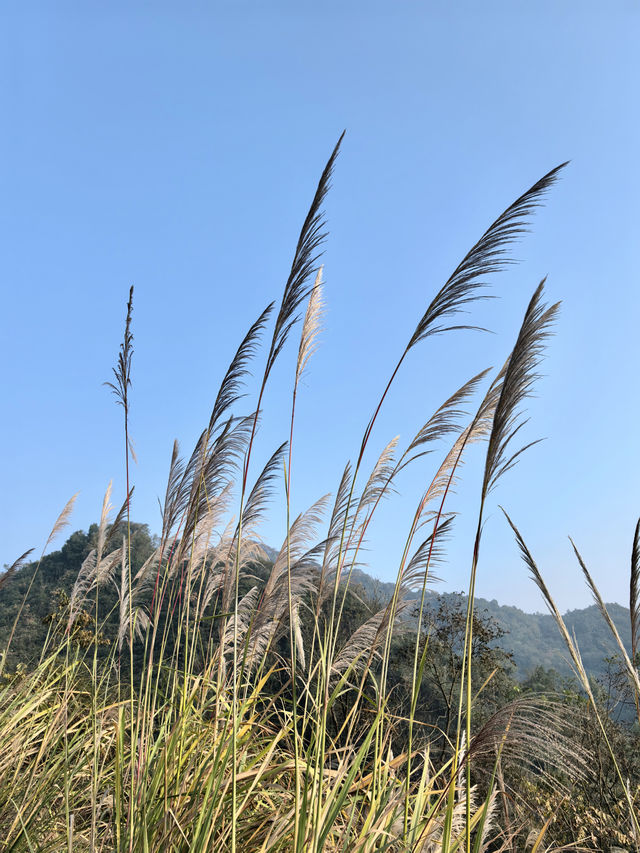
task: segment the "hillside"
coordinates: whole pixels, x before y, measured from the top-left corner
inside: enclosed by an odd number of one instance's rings
[[[528,613],[514,606],[500,605],[495,599],[491,601],[481,598],[476,598],[476,612],[492,618],[505,633],[499,643],[504,650],[512,653],[519,677],[524,678],[538,666],[555,669],[561,675],[568,676],[572,674],[566,649],[560,637],[553,617],[548,613]],[[606,658],[616,654],[615,642],[596,606],[572,610],[563,615],[570,632],[575,634],[586,670],[594,676],[604,676],[607,670]],[[359,570],[354,570],[352,578],[366,596],[381,601],[388,601],[393,591],[393,584],[380,581]],[[614,603],[606,606],[627,648],[630,648],[630,630],[629,609]],[[428,590],[427,594],[430,611],[436,610],[440,598],[453,599],[461,596],[466,603],[465,594],[439,593]]]

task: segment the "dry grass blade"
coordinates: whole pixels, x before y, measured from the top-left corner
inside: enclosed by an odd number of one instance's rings
[[[631,629],[631,647],[633,660],[635,660],[638,652],[638,648],[640,628],[640,518],[636,525],[632,549],[631,561],[630,584],[630,607]]]
[[[544,343],[550,332],[550,327],[556,316],[559,307],[558,303],[548,308],[541,302],[544,286],[544,279],[536,290],[529,304],[515,345],[504,372],[499,398],[495,411],[487,453],[482,491],[483,498],[493,488],[500,477],[516,463],[517,459],[530,444],[509,455],[507,451],[511,442],[524,424],[518,407],[530,395],[532,387],[537,378],[536,369],[542,355]]]
[[[590,589],[596,604],[600,612],[612,633],[620,651],[630,680],[636,696],[640,696],[640,680],[637,670],[630,659],[626,649],[617,629],[587,568],[582,557],[577,548],[573,540],[569,537],[576,557]]]
[[[285,287],[279,312],[276,321],[271,345],[265,370],[265,382],[282,348],[291,329],[298,319],[297,312],[301,304],[309,294],[310,289],[308,281],[319,258],[319,249],[326,236],[324,229],[325,221],[321,208],[330,186],[331,177],[344,135],[343,131],[327,163],[319,181],[314,198],[300,233],[290,273]]]
[[[506,248],[521,236],[526,230],[528,218],[540,204],[543,196],[556,181],[560,172],[567,164],[563,163],[549,172],[505,210],[476,243],[438,293],[419,322],[407,347],[407,351],[426,337],[454,329],[471,327],[456,325],[443,325],[442,322],[454,317],[470,303],[484,297],[479,291],[487,284],[481,279],[502,269],[510,262],[505,256]]]

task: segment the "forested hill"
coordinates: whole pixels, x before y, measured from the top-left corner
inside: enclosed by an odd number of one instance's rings
[[[28,662],[38,656],[47,628],[42,622],[56,607],[56,590],[70,591],[82,562],[94,545],[97,529],[94,524],[88,532],[78,531],[72,534],[61,549],[44,557],[19,622],[12,645],[12,660]],[[537,667],[553,668],[563,675],[569,675],[571,670],[567,661],[567,653],[551,615],[540,613],[531,614],[510,606],[501,606],[494,600],[477,599],[477,610],[480,615],[492,618],[505,633],[497,642],[506,652],[512,652],[518,677],[523,679]],[[570,632],[574,632],[587,670],[592,675],[603,675],[607,668],[605,659],[616,654],[615,643],[596,606],[571,611],[564,616]],[[3,584],[0,574],[0,651],[4,648],[16,615],[36,565],[32,563],[25,566]],[[355,570],[352,577],[353,587],[363,599],[372,603],[386,604],[393,591],[393,584],[378,581],[362,571]],[[133,571],[143,563],[153,548],[153,540],[146,525],[133,524]],[[630,646],[629,610],[613,603],[609,611],[626,645]],[[428,608],[434,614],[442,600],[453,605],[460,600],[460,594],[428,591]],[[267,549],[272,559],[274,551]]]

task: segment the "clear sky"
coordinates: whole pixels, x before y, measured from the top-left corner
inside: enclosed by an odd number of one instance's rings
[[[476,308],[472,320],[496,334],[458,333],[428,341],[413,350],[383,412],[372,441],[372,455],[396,434],[408,439],[449,392],[484,367],[502,363],[515,338],[526,303],[541,277],[548,274],[548,297],[564,303],[524,438],[546,437],[504,478],[490,503],[478,581],[479,594],[531,610],[544,609],[496,504],[502,503],[518,523],[563,609],[590,603],[566,536],[572,534],[606,599],[626,603],[631,539],[640,508],[638,433],[640,141],[640,7],[635,0],[561,0],[462,2],[256,2],[21,2],[6,0],[0,12],[2,371],[0,565],[42,542],[67,498],[81,490],[71,529],[85,528],[98,517],[105,487],[114,478],[114,504],[124,497],[120,411],[104,386],[117,356],[129,284],[135,285],[133,378],[131,428],[138,455],[134,517],[156,530],[173,437],[188,451],[205,423],[222,374],[246,328],[283,287],[299,229],[324,162],[343,128],[348,129],[326,209],[331,232],[324,259],[328,308],[325,331],[300,398],[295,451],[294,510],[335,489],[343,464],[357,453],[360,437],[390,370],[435,291],[495,216],[546,171],[569,158],[572,162],[515,252],[521,263],[492,281],[495,299]],[[373,532],[368,556],[373,573],[386,580],[394,577],[411,514],[432,471],[430,458],[405,475]],[[448,590],[466,587],[480,479],[480,453],[474,453],[451,507],[461,513],[442,577]],[[256,463],[262,462],[285,437],[295,346],[292,340],[272,377]],[[277,546],[284,530],[282,504],[276,503],[264,539]]]

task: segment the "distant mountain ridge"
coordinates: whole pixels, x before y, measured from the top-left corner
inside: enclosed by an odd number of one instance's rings
[[[505,651],[512,652],[517,669],[519,678],[524,678],[538,666],[555,669],[563,676],[572,675],[567,649],[560,636],[554,618],[548,613],[527,613],[514,606],[501,605],[495,600],[476,598],[476,610],[493,618],[506,633],[498,643]],[[585,667],[589,674],[603,676],[607,669],[606,658],[613,656],[618,652],[615,642],[595,604],[585,608],[568,611],[563,617],[570,632],[575,634]],[[394,584],[376,579],[356,568],[352,573],[352,581],[369,598],[384,602],[389,601],[394,589]],[[607,608],[626,648],[630,651],[631,639],[629,609],[618,604],[607,604]],[[440,598],[456,598],[456,593],[438,593],[428,589],[427,596],[429,610],[435,609]],[[414,593],[414,598],[419,598],[419,593]]]

